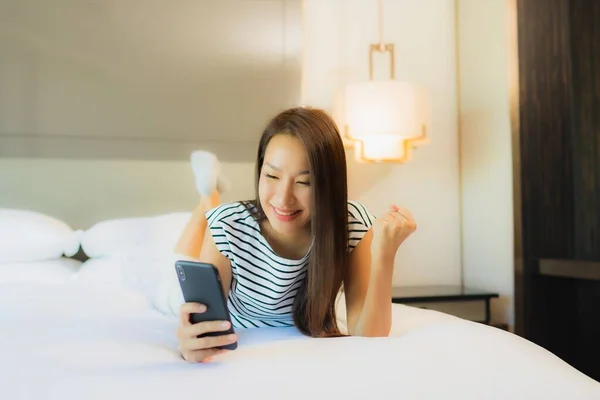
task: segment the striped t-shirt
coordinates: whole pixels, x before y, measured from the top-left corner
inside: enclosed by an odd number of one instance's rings
[[[232,271],[232,279],[228,299],[228,306],[234,328],[240,328],[293,326],[292,307],[295,295],[305,278],[310,251],[300,260],[287,259],[277,255],[261,233],[260,225],[245,205],[239,202],[235,202],[221,205],[207,212],[206,215],[212,236],[219,251],[230,260]],[[375,218],[361,203],[350,200],[348,206],[349,251],[351,251],[359,242],[371,226]]]

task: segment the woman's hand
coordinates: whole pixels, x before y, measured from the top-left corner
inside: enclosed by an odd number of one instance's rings
[[[198,339],[198,336],[206,333],[227,331],[230,327],[229,321],[218,321],[202,322],[194,324],[190,323],[190,314],[195,313],[201,313],[206,311],[206,306],[196,303],[184,303],[180,309],[180,323],[177,332],[177,336],[179,340],[179,349],[183,357],[186,361],[191,363],[200,362],[209,362],[212,356],[220,354],[226,351],[217,347],[234,343],[237,339],[235,334],[214,336],[206,336]]]
[[[390,205],[390,210],[374,221],[373,228],[373,238],[371,248],[372,254],[385,259],[394,258],[399,246],[416,230],[417,226],[412,214],[407,210],[394,205]]]

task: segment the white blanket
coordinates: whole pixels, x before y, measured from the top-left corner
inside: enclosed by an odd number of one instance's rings
[[[0,399],[115,399],[298,399],[369,399],[374,398],[405,399],[600,399],[600,384],[583,375],[543,349],[507,332],[430,311],[395,304],[393,337],[373,339],[362,338],[312,339],[304,337],[294,329],[259,329],[239,331],[239,348],[220,357],[210,364],[188,364],[179,357],[175,335],[177,320],[150,309],[143,297],[136,293],[120,289],[95,289],[74,283],[63,286],[28,284],[0,285]]]

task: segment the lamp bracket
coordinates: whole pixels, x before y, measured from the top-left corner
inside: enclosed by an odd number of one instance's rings
[[[369,58],[369,74],[370,80],[373,80],[373,54],[376,52],[384,53],[389,52],[390,56],[389,61],[390,59],[390,79],[394,80],[395,78],[394,44],[390,43],[386,44],[382,42],[380,43],[370,45]]]

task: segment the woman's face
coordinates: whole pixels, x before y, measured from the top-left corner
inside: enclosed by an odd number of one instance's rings
[[[308,158],[302,142],[297,138],[287,134],[278,134],[271,139],[266,149],[259,182],[259,198],[263,209],[273,229],[282,235],[293,234],[307,227],[311,219],[311,190]]]

